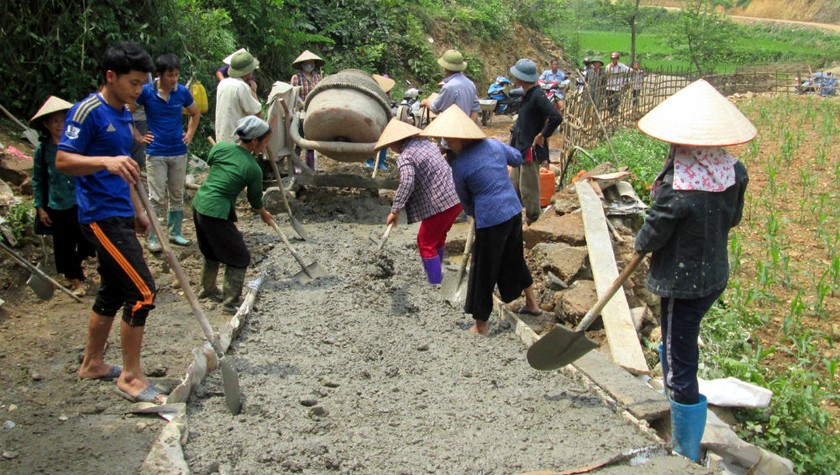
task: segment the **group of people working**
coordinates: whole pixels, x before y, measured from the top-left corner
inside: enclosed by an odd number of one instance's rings
[[[149,182],[176,172],[200,120],[188,91],[178,84],[178,59],[164,54],[155,63],[138,44],[121,43],[107,49],[101,64],[101,89],[74,105],[51,96],[30,121],[42,130],[43,142],[36,152],[35,173],[38,220],[55,231],[57,267],[75,283],[85,280],[79,263],[95,251],[102,280],[88,321],[88,335],[79,378],[116,380],[117,391],[131,401],[163,402],[163,395],[143,375],[139,357],[145,323],[157,292],[137,235],[147,232],[150,222],[136,188],[142,168],[130,155],[135,142],[148,143]],[[539,217],[527,204],[527,168],[548,158],[545,141],[562,121],[560,114],[534,86],[539,76],[535,62],[522,58],[509,71],[527,91],[509,146],[486,136],[474,121],[478,110],[474,84],[462,74],[467,65],[460,53],[450,49],[438,61],[447,75],[439,97],[427,105],[438,115],[424,131],[394,119],[382,132],[375,149],[388,148],[399,155],[400,184],[385,223],[395,224],[403,207],[410,222],[421,221],[417,242],[427,279],[432,284],[441,283],[447,233],[461,210],[474,219],[475,233],[465,309],[475,320],[470,332],[487,335],[495,288],[506,303],[526,294],[520,313],[541,314],[532,276],[524,258],[522,226]],[[671,399],[677,450],[696,460],[705,414],[705,399],[697,390],[697,337],[701,319],[725,288],[728,279],[727,232],[740,221],[748,178],[744,166],[722,147],[753,140],[756,128],[726,99],[702,80],[685,88],[648,113],[638,124],[643,132],[673,145],[653,188],[653,206],[636,239],[636,251],[653,253],[646,287],[661,297],[664,381]],[[209,152],[210,174],[193,199],[197,241],[205,258],[201,297],[219,297],[216,276],[221,263],[227,267],[222,295],[226,308],[236,308],[250,255],[235,224],[235,197],[246,187],[248,201],[268,225],[273,219],[262,205],[262,174],[255,157],[264,150],[272,131],[266,122],[246,110]],[[256,68],[257,61],[246,51],[234,54],[220,87],[246,103],[253,91],[244,78]],[[178,191],[163,186],[152,199],[154,208],[163,207],[163,190],[169,194],[170,241],[177,244],[181,236]],[[113,321],[120,311],[123,366],[105,363],[103,353]],[[151,130],[142,136],[133,128],[130,105],[144,104]],[[191,115],[185,132],[180,124],[182,107]],[[301,67],[301,82],[312,81],[312,69]],[[147,75],[154,71],[159,79],[147,85]],[[231,78],[239,82],[222,87]]]

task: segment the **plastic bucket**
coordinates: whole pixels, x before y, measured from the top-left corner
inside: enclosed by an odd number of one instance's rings
[[[549,205],[551,198],[555,192],[555,175],[551,170],[541,169],[539,177],[540,201],[540,206],[545,207]]]

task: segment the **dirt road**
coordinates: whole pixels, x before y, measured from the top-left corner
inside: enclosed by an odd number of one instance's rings
[[[764,18],[748,16],[732,15],[727,16],[736,22],[749,24],[752,23],[777,24],[782,24],[792,26],[799,26],[818,29],[832,33],[840,34],[840,25],[834,24],[812,22],[791,20],[787,20],[771,18]],[[678,11],[682,8],[676,7],[663,7],[663,9],[671,11]]]

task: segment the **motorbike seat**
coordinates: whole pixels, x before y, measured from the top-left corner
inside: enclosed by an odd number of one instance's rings
[[[512,89],[509,93],[510,97],[519,97],[524,96],[525,92],[523,88],[519,87],[519,88]]]

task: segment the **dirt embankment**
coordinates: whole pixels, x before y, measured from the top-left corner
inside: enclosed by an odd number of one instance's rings
[[[729,15],[755,18],[833,24],[840,22],[840,9],[836,1],[826,0],[751,0],[744,6],[733,8],[728,11]],[[643,0],[640,5],[647,6],[656,6],[682,8],[686,2],[682,0]]]

